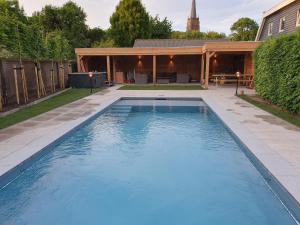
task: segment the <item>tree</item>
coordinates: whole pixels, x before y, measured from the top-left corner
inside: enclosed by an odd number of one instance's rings
[[[89,37],[88,27],[86,24],[86,15],[82,8],[72,1],[69,1],[62,6],[63,7],[58,7],[47,5],[39,12],[35,12],[32,17],[28,18],[31,25],[39,26],[42,31],[44,38],[49,33],[59,31],[63,31],[61,33],[68,42],[73,48],[88,47],[91,45]],[[71,56],[73,59],[75,55],[73,50],[73,52]]]
[[[26,26],[28,22],[23,9],[19,7],[19,4],[17,0],[13,0],[9,1],[5,0],[0,0],[0,40],[1,52],[1,56],[5,57],[12,56],[18,56],[20,52],[24,56],[23,47],[26,43],[21,42],[20,37],[19,31]]]
[[[203,32],[193,31],[189,32],[185,32],[176,31],[172,32],[171,38],[174,39],[204,39],[205,35]]]
[[[100,28],[91,28],[93,29],[88,29],[87,36],[87,37],[89,41],[89,47],[93,46],[94,44],[94,43],[98,42],[97,43],[102,41],[105,40],[106,36],[106,32]]]
[[[113,14],[110,19],[111,27],[111,37],[114,41],[117,46],[122,47],[129,47],[133,46],[135,39],[142,38],[149,38],[150,34],[149,30],[151,29],[149,25],[150,21],[149,16],[145,8],[142,4],[140,0],[121,0],[116,8],[116,10]]]
[[[196,31],[184,32],[174,31],[176,32],[172,32],[172,39],[187,39],[204,40],[221,39],[227,38],[225,37],[227,36],[223,33],[220,33],[212,31],[206,32],[208,33]]]
[[[43,37],[43,33],[42,32],[37,24],[31,24],[33,25],[25,26],[21,29],[19,27],[20,32],[21,42],[26,44],[23,45],[23,49],[27,56],[37,62],[38,61],[45,58],[46,54],[46,49]]]
[[[105,40],[97,41],[93,43],[92,47],[95,48],[110,48],[115,47],[114,41],[111,39],[107,39]]]
[[[30,18],[30,22],[35,24],[39,23],[43,29],[44,32],[47,33],[57,30],[61,30],[62,29],[62,25],[60,13],[60,9],[57,7],[55,7],[50,5],[46,5],[42,10],[41,12],[35,12]]]
[[[226,37],[227,36],[223,33],[220,33],[212,31],[210,31],[205,34],[205,38],[206,40],[215,39],[225,39]]]
[[[23,8],[20,8],[18,0],[0,0],[0,14],[1,16],[5,16],[19,21],[25,23],[27,22],[27,18],[26,17]]]
[[[60,30],[62,30],[64,35],[67,39],[72,47],[74,48],[87,47],[89,43],[89,41],[87,37],[86,36],[88,28],[86,24],[85,25],[86,19],[86,15],[82,8],[80,7],[75,3],[71,1],[70,1],[66,3],[59,9],[60,21],[61,25]]]
[[[150,38],[155,39],[167,39],[171,37],[172,31],[172,22],[171,22],[166,18],[165,18],[162,20],[161,21],[158,15],[155,17],[150,17]]]
[[[249,18],[240,18],[239,20],[234,23],[231,27],[231,33],[232,31],[231,38],[234,41],[254,41],[259,27],[257,23],[253,20]]]
[[[68,41],[64,36],[62,31],[56,31],[48,33],[46,39],[45,44],[47,51],[47,58],[51,59],[52,60],[61,60],[59,61],[70,59],[73,53],[72,52],[72,48],[68,42]]]

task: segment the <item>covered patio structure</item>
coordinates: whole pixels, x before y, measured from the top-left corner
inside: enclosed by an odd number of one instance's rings
[[[155,84],[178,83],[198,83],[208,88],[209,81],[214,79],[214,77],[232,75],[239,71],[243,74],[253,75],[253,67],[252,54],[259,42],[240,42],[218,41],[182,40],[137,40],[133,48],[82,48],[76,49],[78,72],[103,71],[107,71],[107,81],[118,83],[151,83]]]

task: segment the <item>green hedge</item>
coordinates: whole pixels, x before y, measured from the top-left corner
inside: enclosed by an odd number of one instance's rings
[[[255,86],[258,94],[265,99],[293,113],[300,113],[300,30],[295,33],[268,40],[258,47],[254,53],[255,73]]]

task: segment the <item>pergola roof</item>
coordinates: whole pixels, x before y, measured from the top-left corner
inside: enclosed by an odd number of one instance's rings
[[[136,48],[177,48],[196,47],[201,47],[206,44],[204,43],[213,42],[229,42],[224,39],[214,40],[198,40],[178,39],[137,39],[135,42],[133,47]]]
[[[79,56],[124,56],[129,55],[127,56],[134,55],[200,55],[209,52],[253,52],[260,42],[247,42],[215,41],[199,41],[198,39],[199,46],[186,46],[182,45],[182,47],[145,47],[123,48],[79,48],[75,49],[75,53]],[[189,42],[189,40],[175,40],[174,42],[180,43]]]

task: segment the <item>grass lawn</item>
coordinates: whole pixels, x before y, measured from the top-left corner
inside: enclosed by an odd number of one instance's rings
[[[203,90],[203,88],[199,85],[126,85],[121,87],[117,90]]]
[[[75,101],[82,98],[87,96],[90,95],[90,89],[71,89],[49,99],[39,103],[22,109],[16,112],[6,116],[0,118],[0,129],[2,129],[31,118],[59,107]],[[103,88],[97,88],[93,90],[94,93],[103,90]]]
[[[239,97],[246,101],[278,117],[298,127],[300,127],[300,115],[296,115],[283,110],[276,106],[268,103],[261,99],[260,97],[256,96],[249,96],[245,95]]]

